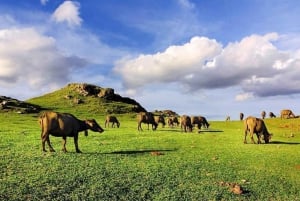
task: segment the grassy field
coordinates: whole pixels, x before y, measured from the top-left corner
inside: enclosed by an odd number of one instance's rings
[[[270,144],[249,144],[243,144],[243,124],[239,121],[209,121],[212,127],[205,132],[182,133],[179,128],[159,127],[157,131],[147,130],[143,124],[144,132],[137,131],[137,125],[135,115],[126,115],[118,116],[121,123],[121,128],[106,128],[103,134],[89,132],[88,138],[80,133],[79,144],[82,154],[76,154],[73,141],[70,137],[67,143],[68,154],[61,151],[62,145],[61,138],[50,137],[56,152],[44,154],[41,150],[40,129],[38,125],[36,115],[28,114],[0,113],[1,124],[0,129],[0,200],[169,200],[300,200],[300,119],[283,120],[279,119],[265,119],[266,124],[270,132],[274,134]],[[104,127],[104,116],[78,113],[78,118],[93,117]],[[242,188],[242,194],[236,194],[231,190],[234,184]]]

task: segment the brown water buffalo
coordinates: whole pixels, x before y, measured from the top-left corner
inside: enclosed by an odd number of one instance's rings
[[[155,121],[154,116],[151,112],[141,112],[137,114],[138,128],[138,130],[143,130],[141,126],[142,123],[144,123],[148,124],[148,131],[149,129],[149,124],[153,125],[152,126],[152,130],[156,130],[156,129],[158,125]]]
[[[42,130],[41,134],[42,144],[42,148],[44,152],[46,152],[45,145],[46,141],[51,152],[55,151],[51,145],[49,135],[52,135],[56,137],[63,137],[63,146],[62,150],[67,153],[66,146],[66,141],[67,137],[73,137],[76,150],[77,153],[81,153],[78,146],[78,136],[79,132],[84,131],[86,137],[88,134],[87,130],[89,129],[93,131],[102,133],[104,131],[98,124],[94,119],[81,121],[74,116],[72,114],[47,111],[41,114],[39,118],[39,122]]]
[[[272,134],[269,133],[263,120],[262,119],[250,116],[244,120],[245,136],[244,141],[245,145],[247,142],[246,138],[249,131],[251,140],[255,145],[255,142],[253,138],[253,134],[255,133],[257,137],[258,141],[258,144],[262,143],[260,139],[262,135],[265,142],[265,143],[269,143]]]
[[[261,114],[262,119],[265,119],[266,115],[266,112],[264,111],[262,111]]]
[[[287,109],[283,109],[285,110],[281,110],[280,116],[281,114],[281,119],[284,118],[288,118],[286,119],[291,118],[295,118],[295,115],[294,114],[291,110]]]
[[[244,117],[244,114],[242,113],[240,113],[240,120],[242,121]]]
[[[181,131],[185,130],[183,131],[188,132],[186,131],[192,132],[192,130],[193,126],[191,122],[191,118],[189,116],[185,115],[184,115],[180,117]]]
[[[160,122],[162,125],[162,127],[164,127],[166,123],[165,124],[165,119],[163,115],[157,115],[159,116],[154,116],[154,119],[158,126]]]
[[[272,118],[276,118],[276,116],[273,112],[269,112],[269,117]]]
[[[105,123],[105,127],[108,126],[109,128],[109,123],[112,123],[112,128],[114,128],[115,123],[119,129],[120,125],[120,123],[117,118],[116,116],[107,115],[106,118]]]
[[[191,119],[191,123],[193,126],[197,125],[198,129],[201,129],[202,126],[205,126],[203,127],[208,128],[210,124],[208,123],[205,117],[201,116],[192,116]]]

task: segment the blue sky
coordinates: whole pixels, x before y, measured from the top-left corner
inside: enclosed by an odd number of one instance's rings
[[[0,2],[0,94],[24,100],[56,90],[71,82],[82,82],[114,88],[116,93],[133,98],[143,105],[148,111],[170,109],[180,114],[203,115],[211,119],[224,119],[228,115],[237,120],[240,112],[250,115],[258,116],[262,110],[278,114],[281,109],[291,108],[297,115],[300,111],[299,99],[300,95],[300,22],[299,18],[300,8],[298,0],[154,0],[91,0],[83,1],[37,0],[15,1],[5,0]]]

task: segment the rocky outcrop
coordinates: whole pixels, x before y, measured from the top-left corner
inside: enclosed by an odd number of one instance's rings
[[[133,99],[127,97],[123,97],[118,94],[115,94],[114,89],[112,88],[103,88],[95,85],[84,83],[70,83],[72,84],[68,84],[68,87],[74,90],[79,94],[85,97],[88,96],[94,96],[94,97],[103,99],[105,101],[120,102],[132,105],[130,113],[131,112],[145,112],[146,110],[137,102]],[[64,97],[66,97],[70,98],[69,94]],[[113,111],[117,113],[119,112],[117,111]]]
[[[0,112],[5,112],[14,111],[20,113],[38,113],[42,109],[40,106],[32,104],[22,101],[10,97],[4,96],[0,96]]]

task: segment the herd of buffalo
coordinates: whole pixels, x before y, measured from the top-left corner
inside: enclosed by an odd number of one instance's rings
[[[94,119],[80,120],[71,114],[65,113],[60,113],[49,111],[45,111],[39,117],[39,122],[41,129],[42,150],[46,153],[45,143],[47,142],[50,151],[53,152],[55,151],[51,145],[49,135],[57,137],[62,137],[63,141],[63,151],[67,153],[66,144],[67,137],[73,137],[76,151],[77,153],[81,153],[81,152],[78,146],[78,133],[84,131],[85,135],[88,136],[88,130],[102,133],[104,131],[98,123]],[[240,120],[244,120],[244,128],[245,134],[244,143],[247,143],[246,137],[249,132],[252,143],[255,143],[253,136],[255,133],[257,137],[257,143],[261,144],[261,137],[267,144],[270,141],[272,134],[269,133],[263,120],[267,114],[263,111],[262,114],[262,118],[258,118],[250,116],[244,119],[244,114],[240,112]],[[202,127],[209,128],[209,124],[204,116],[193,116],[183,115],[179,117],[175,116],[167,117],[167,123],[168,127],[181,126],[181,132],[192,132],[193,127],[197,125],[198,130]],[[163,115],[155,115],[150,112],[141,112],[137,114],[138,131],[142,131],[142,123],[147,124],[149,131],[149,126],[151,123],[152,130],[156,130],[160,123],[163,127],[167,124]],[[105,127],[111,125],[111,127],[117,126],[119,129],[120,123],[116,116],[108,115],[105,120]],[[281,118],[294,118],[296,117],[291,110],[286,109],[281,111]],[[276,117],[271,111],[269,114],[270,118]],[[230,116],[225,119],[230,121]]]

